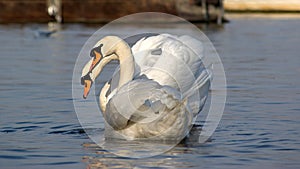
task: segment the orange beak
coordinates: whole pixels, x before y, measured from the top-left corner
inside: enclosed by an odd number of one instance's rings
[[[89,79],[86,79],[83,81],[84,78],[83,78],[81,83],[84,84],[84,89],[83,98],[86,99],[88,95],[92,85],[92,81],[89,77]],[[100,53],[96,52],[96,50],[91,51],[95,54],[94,55],[93,57],[94,57],[91,65],[89,69],[89,72],[91,72],[94,68],[100,61],[100,60],[102,57]]]
[[[83,98],[86,99],[88,94],[89,94],[89,92],[91,88],[92,83],[91,80],[84,80],[84,91]]]
[[[99,53],[94,50],[93,53],[94,51],[95,56],[92,62],[92,64],[89,70],[90,71],[95,67],[98,62],[99,64],[99,62],[101,58],[102,57],[100,53]]]

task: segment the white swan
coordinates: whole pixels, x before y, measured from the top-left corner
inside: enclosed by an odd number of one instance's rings
[[[86,98],[93,83],[100,73],[105,65],[112,60],[119,60],[120,66],[113,80],[105,84],[100,93],[100,107],[106,122],[105,138],[121,138],[129,140],[139,139],[172,140],[180,140],[187,135],[192,124],[194,117],[199,113],[203,106],[207,97],[211,78],[211,74],[209,70],[205,68],[201,60],[203,57],[203,47],[201,42],[188,36],[175,36],[167,34],[162,34],[155,36],[145,37],[139,40],[132,48],[121,38],[114,36],[107,36],[98,41],[90,53],[92,59],[83,67],[81,82],[85,87],[83,97]],[[116,81],[117,85],[112,84]]]

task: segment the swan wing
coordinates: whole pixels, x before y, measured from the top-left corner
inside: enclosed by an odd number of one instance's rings
[[[182,99],[182,95],[175,89],[168,86],[162,86],[156,82],[150,79],[140,78],[142,79],[137,79],[120,88],[114,96],[110,100],[107,106],[108,111],[104,113],[107,123],[115,129],[118,130],[125,129],[125,128],[137,123],[140,124],[146,124],[158,122],[163,116],[167,114],[177,106],[184,102]]]
[[[155,36],[140,39],[132,48],[132,51],[134,55],[135,61],[140,68],[141,73],[147,74],[147,77],[156,81],[162,85],[166,85],[181,89],[181,92],[186,92],[193,85],[196,80],[205,69],[205,68],[201,60],[203,57],[203,47],[202,43],[198,40],[189,36],[177,36],[166,34],[163,34]]]
[[[208,94],[208,90],[210,86],[211,74],[208,68],[205,67],[202,61],[204,51],[202,42],[189,36],[175,36],[167,34],[162,34],[160,35],[140,39],[132,48],[135,60],[140,69],[140,74],[145,74],[150,79],[152,79],[161,85],[173,87],[180,91],[185,97],[189,97],[189,103],[193,110],[194,116],[202,109]]]

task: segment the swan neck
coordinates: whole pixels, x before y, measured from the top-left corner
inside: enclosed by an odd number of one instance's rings
[[[122,42],[119,46],[118,50],[116,51],[116,55],[118,55],[118,57],[120,65],[120,76],[119,80],[118,89],[133,79],[134,71],[134,59],[130,48],[128,44],[124,41],[122,41]]]

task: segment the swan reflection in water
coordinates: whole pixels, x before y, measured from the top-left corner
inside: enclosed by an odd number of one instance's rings
[[[94,143],[86,143],[83,145],[88,151],[92,151],[95,155],[83,157],[83,161],[87,164],[86,168],[90,169],[99,168],[130,168],[139,167],[143,168],[159,166],[160,167],[173,167],[180,166],[184,168],[192,167],[194,163],[192,161],[186,162],[186,159],[179,158],[195,154],[203,154],[207,155],[211,153],[204,147],[208,144],[198,142],[199,137],[201,130],[201,126],[194,126],[191,130],[189,137],[187,137],[174,147],[168,151],[162,154],[149,158],[140,158],[140,159],[128,157],[128,154],[132,153],[133,149],[144,149],[149,146],[148,153],[151,153],[151,148],[158,149],[160,145],[161,147],[165,146],[169,147],[173,145],[173,142],[166,141],[162,142],[145,142],[131,141],[116,139],[106,140],[103,148]],[[117,154],[124,156],[122,157],[118,156],[106,150],[105,146],[111,146],[121,148]],[[207,142],[211,142],[210,138]],[[203,148],[199,149],[200,145]],[[197,166],[197,163],[194,164]]]

